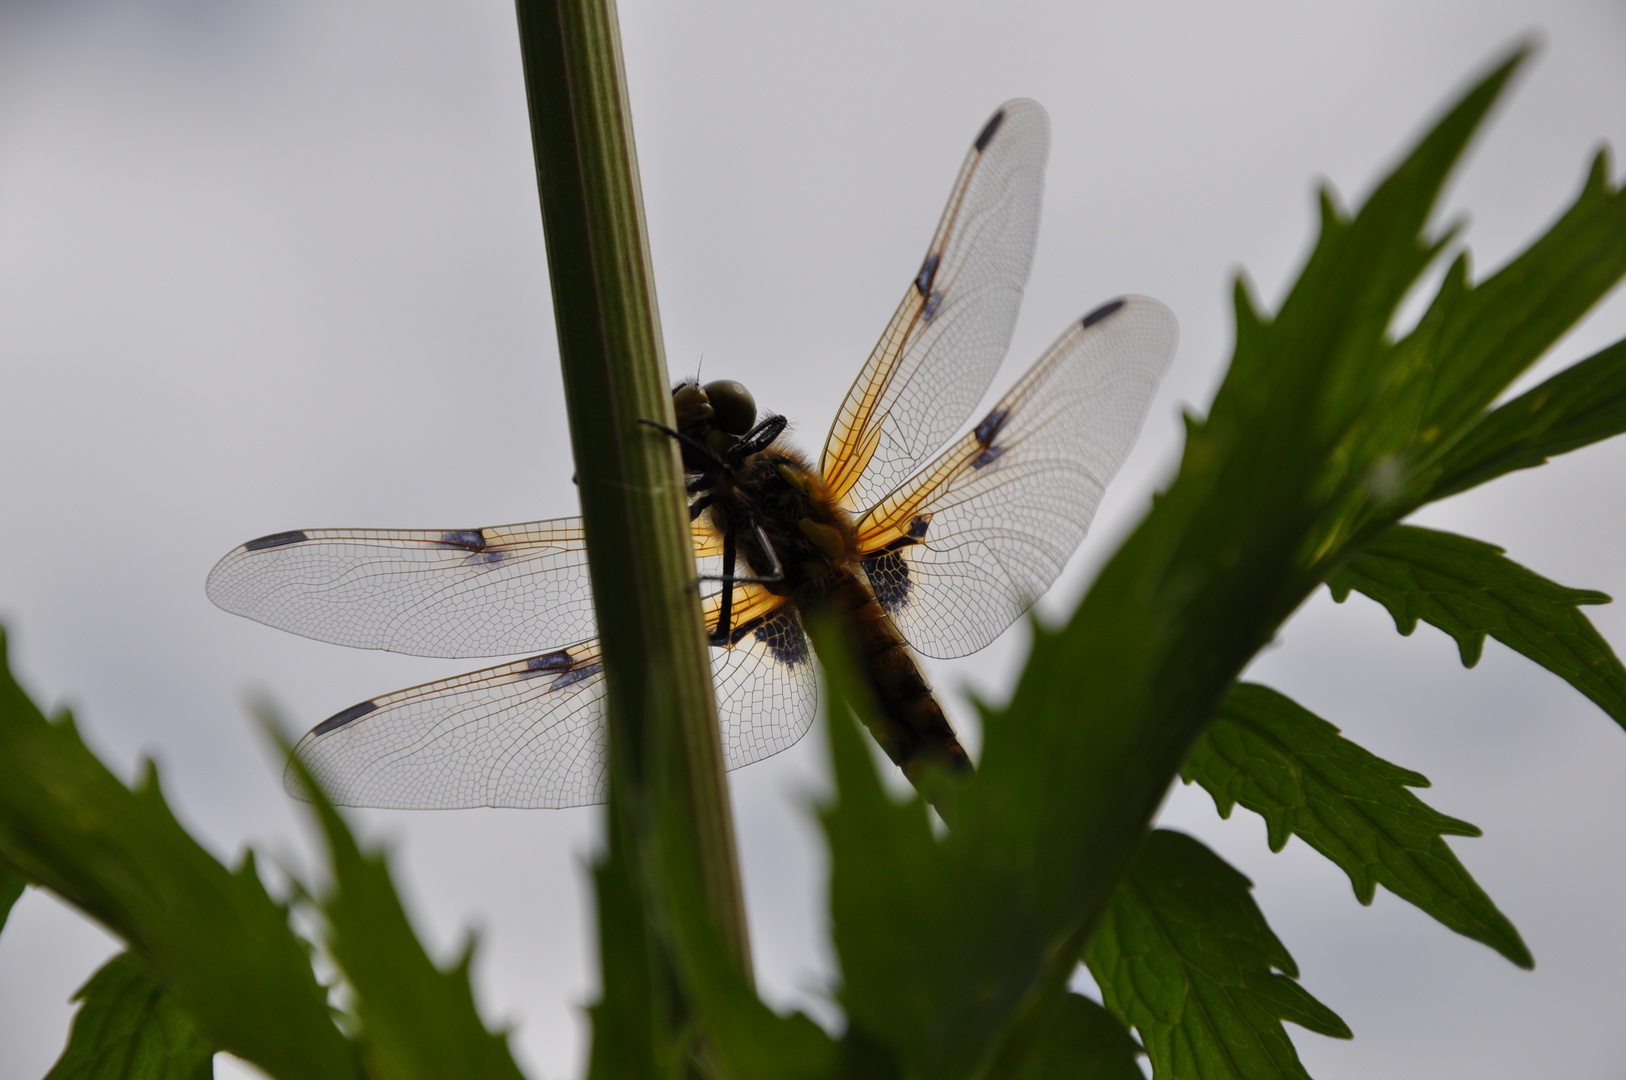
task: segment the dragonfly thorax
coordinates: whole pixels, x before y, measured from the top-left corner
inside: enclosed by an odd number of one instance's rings
[[[776,444],[747,457],[731,478],[711,489],[710,521],[719,532],[736,536],[741,557],[756,576],[771,576],[776,561],[782,569],[784,581],[767,587],[776,594],[804,596],[824,590],[835,573],[856,564],[857,546],[852,519],[830,494],[828,487],[797,451]],[[772,555],[762,549],[763,538],[772,548]]]

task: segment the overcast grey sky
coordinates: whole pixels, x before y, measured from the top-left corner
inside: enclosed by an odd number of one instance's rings
[[[250,845],[292,866],[309,866],[308,835],[240,701],[264,687],[304,726],[362,698],[476,666],[352,651],[298,639],[216,611],[201,589],[212,562],[243,539],[291,527],[468,527],[575,513],[513,16],[507,0],[447,4],[114,0],[4,2],[0,7],[0,599],[16,670],[41,701],[72,704],[87,738],[125,777],[152,754],[179,816],[224,857]],[[1273,304],[1310,242],[1312,185],[1325,176],[1352,202],[1455,88],[1518,35],[1539,29],[1546,45],[1451,190],[1450,211],[1471,211],[1476,268],[1495,268],[1574,195],[1597,143],[1626,144],[1626,7],[1616,0],[1206,4],[626,3],[622,9],[627,66],[670,367],[742,379],[813,448],[917,262],[966,145],[995,104],[1020,94],[1050,110],[1053,145],[1037,258],[1005,385],[1075,316],[1124,291],[1158,296],[1180,317],[1183,343],[1141,441],[1045,612],[1064,613],[1167,475],[1179,450],[1179,408],[1206,406],[1229,350],[1229,276],[1242,267]],[[1242,868],[1312,991],[1353,1026],[1350,1044],[1292,1031],[1317,1079],[1617,1077],[1625,1070],[1626,734],[1567,686],[1493,642],[1474,671],[1429,627],[1404,640],[1369,600],[1335,605],[1319,593],[1254,669],[1373,751],[1433,778],[1427,801],[1487,833],[1452,845],[1528,940],[1539,966],[1527,974],[1383,893],[1363,910],[1340,872],[1296,842],[1275,856],[1247,811],[1221,823],[1201,792],[1176,790],[1163,819],[1198,834]],[[584,865],[597,837],[597,810],[355,814],[363,833],[389,841],[413,913],[443,958],[478,927],[477,991],[488,1019],[514,1025],[516,1052],[535,1078],[579,1074],[594,976]],[[826,775],[819,731],[793,749],[732,777],[759,978],[768,999],[830,1019],[822,848],[807,808]],[[1424,521],[1484,538],[1559,582],[1626,596],[1626,447],[1604,446],[1431,508]],[[0,1080],[33,1080],[55,1060],[72,1015],[66,998],[117,945],[46,895],[29,894],[0,938]],[[930,668],[962,717],[965,687],[1002,696],[1026,646],[1020,626],[980,655]],[[1547,359],[1550,371],[1626,334],[1626,302],[1615,296]],[[1626,647],[1626,611],[1594,610],[1605,636]]]

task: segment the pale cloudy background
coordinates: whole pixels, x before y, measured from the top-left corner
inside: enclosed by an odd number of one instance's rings
[[[288,528],[334,525],[468,527],[575,512],[514,24],[509,4],[0,0],[0,606],[18,673],[42,701],[72,703],[88,738],[124,776],[155,755],[176,811],[218,854],[235,858],[246,843],[295,867],[310,865],[306,828],[240,703],[250,688],[269,689],[304,726],[369,695],[471,667],[318,645],[217,612],[201,590],[212,561],[245,538]],[[1244,266],[1273,303],[1307,248],[1317,176],[1354,199],[1461,81],[1520,34],[1539,29],[1547,44],[1452,191],[1482,269],[1499,265],[1573,196],[1597,142],[1626,143],[1626,8],[1617,2],[674,4],[627,0],[621,16],[670,366],[747,379],[762,403],[790,413],[811,448],[915,267],[966,144],[995,104],[1025,94],[1050,109],[1054,142],[1038,255],[1007,382],[1075,315],[1125,290],[1161,297],[1181,318],[1182,347],[1139,446],[1047,610],[1068,609],[1176,459],[1181,404],[1206,405],[1229,347],[1228,276]],[[1176,791],[1164,821],[1199,833],[1254,878],[1261,905],[1301,965],[1305,985],[1352,1024],[1351,1044],[1293,1031],[1315,1077],[1617,1077],[1625,1070],[1626,734],[1562,683],[1493,642],[1470,673],[1436,630],[1403,640],[1369,600],[1337,607],[1319,593],[1256,670],[1376,752],[1432,777],[1431,803],[1486,830],[1453,846],[1525,935],[1540,965],[1527,974],[1383,893],[1361,909],[1341,873],[1297,843],[1273,857],[1255,817],[1220,822],[1201,792]],[[487,1017],[514,1026],[516,1052],[535,1078],[579,1075],[595,978],[583,867],[596,841],[598,812],[358,813],[364,834],[389,840],[414,916],[443,958],[478,927],[477,991]],[[819,735],[732,780],[759,976],[770,1000],[833,1015],[819,995],[832,965],[822,913],[823,851],[806,809],[826,772]],[[1595,449],[1432,509],[1425,520],[1489,539],[1558,581],[1626,596],[1624,446]],[[34,1080],[55,1060],[71,1019],[68,997],[116,943],[47,896],[28,894],[0,938],[0,1080]],[[1025,646],[1020,628],[977,657],[932,668],[942,688],[1004,694]],[[1563,365],[1626,333],[1626,305],[1617,296],[1548,361]],[[1605,607],[1593,617],[1626,647],[1626,612]]]

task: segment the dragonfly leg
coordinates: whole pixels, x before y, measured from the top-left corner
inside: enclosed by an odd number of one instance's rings
[[[704,443],[686,434],[649,419],[639,418],[638,422],[653,428],[674,439],[703,457],[721,471],[729,472],[729,465]]]
[[[708,493],[701,496],[689,505],[689,513],[691,522],[695,520],[701,513],[711,505],[715,498],[715,494]]]
[[[719,581],[724,585],[717,625],[709,636],[710,643],[719,647],[730,644],[734,587],[738,584],[756,584],[771,585],[783,582],[785,577],[783,568],[766,535],[759,525],[753,521],[752,527],[758,542],[772,564],[769,576],[747,576],[735,574],[737,559],[737,542],[733,530],[726,532],[723,539],[723,573],[719,575],[700,575],[698,581]]]
[[[698,581],[718,581],[730,586],[734,584],[758,584],[769,585],[782,583],[785,579],[783,567],[767,536],[758,524],[753,521],[752,527],[759,545],[771,563],[770,572],[765,575],[756,576],[740,575],[733,573],[737,553],[734,533],[730,531],[724,534],[724,572],[720,575],[700,575]],[[725,604],[728,602],[725,593]]]
[[[782,582],[785,577],[784,570],[770,541],[759,524],[754,519],[751,524],[760,548],[765,553],[771,564],[769,575],[760,583],[775,583]]]
[[[734,586],[733,577],[737,552],[734,534],[730,531],[724,535],[723,554],[723,592],[717,625],[711,637],[714,644],[723,645],[729,644],[732,627],[732,607]]]
[[[788,425],[787,418],[777,415],[770,415],[744,436],[730,450],[731,457],[741,460],[765,449],[776,440]]]

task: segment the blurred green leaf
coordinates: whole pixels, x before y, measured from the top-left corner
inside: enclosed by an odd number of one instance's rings
[[[1226,697],[1219,716],[1195,746],[1183,772],[1185,781],[1200,783],[1212,796],[1223,818],[1239,803],[1266,819],[1271,850],[1279,852],[1294,833],[1346,872],[1361,904],[1371,904],[1378,883],[1454,930],[1493,948],[1523,968],[1534,964],[1515,928],[1471,877],[1443,839],[1443,835],[1479,836],[1480,829],[1429,808],[1408,789],[1429,786],[1426,777],[1382,760],[1340,736],[1337,728],[1271,688],[1242,682]]]
[[[1145,1080],[1136,1059],[1144,1051],[1116,1018],[1099,1004],[1081,995],[1069,993],[1063,996],[1020,1074],[1021,1080]]]
[[[249,856],[231,873],[187,834],[166,805],[152,766],[133,792],[111,774],[83,743],[69,716],[48,723],[13,680],[4,662],[4,639],[0,636],[0,854],[33,881],[53,891],[123,938],[214,1044],[284,1080],[343,1080],[357,1074],[351,1047],[331,1020],[324,990],[314,978],[305,944],[289,929],[286,910],[269,898]]]
[[[963,944],[950,937],[946,903],[932,903],[941,878],[941,851],[932,834],[925,802],[919,797],[897,804],[884,791],[868,745],[859,732],[856,720],[874,708],[839,625],[809,627],[824,665],[829,734],[837,799],[822,815],[831,858],[830,901],[833,939],[843,970],[841,1000],[850,1021],[846,1052],[890,1050],[902,1075],[946,1075],[945,1070],[967,1071],[969,1063],[954,1061],[955,1018],[941,1007],[940,979],[956,977],[956,957]]]
[[[1331,593],[1341,603],[1352,590],[1366,595],[1387,607],[1401,635],[1411,635],[1419,618],[1454,637],[1465,667],[1477,664],[1487,634],[1568,681],[1620,724],[1626,725],[1626,668],[1578,607],[1610,602],[1604,593],[1560,586],[1509,560],[1494,545],[1453,534],[1411,526],[1394,526],[1379,535],[1327,582]]]
[[[652,891],[659,897],[658,916],[673,957],[683,1000],[694,1013],[701,1055],[709,1065],[708,1074],[739,1080],[803,1080],[852,1075],[851,1070],[837,1068],[839,1045],[804,1014],[778,1015],[757,997],[706,905],[697,869],[693,832],[680,826],[681,817],[666,810],[674,785],[658,782],[654,787],[657,808],[654,814],[656,851],[651,863]],[[669,768],[656,771],[669,778]]]
[[[661,968],[641,882],[636,879],[623,845],[614,839],[619,830],[613,801],[609,812],[611,841],[594,870],[597,911],[601,987],[598,1001],[589,1007],[592,1025],[588,1080],[651,1080],[680,1076],[689,1051],[687,1045],[673,1046],[669,979]]]
[[[1626,432],[1626,341],[1622,341],[1568,368],[1524,394],[1491,411],[1445,454],[1437,465],[1438,475],[1426,497],[1435,501],[1515,470],[1543,465],[1550,458]]]
[[[440,1078],[478,1077],[493,1080],[524,1080],[508,1049],[506,1035],[488,1032],[477,1013],[468,976],[473,952],[472,941],[452,970],[438,969],[413,931],[381,854],[362,852],[344,820],[288,745],[282,745],[290,766],[299,777],[326,839],[333,873],[332,889],[320,902],[328,923],[328,947],[354,993],[352,1010],[359,1022],[359,1044],[368,1077],[374,1080],[436,1080]],[[273,733],[279,729],[264,711],[261,718]]]
[[[1249,893],[1251,882],[1197,841],[1181,833],[1157,829],[1147,837],[1127,878],[1108,911],[1087,960],[1109,1010],[1139,1033],[1159,1080],[1265,1080],[1276,1077],[1309,1080],[1281,1023],[1286,1020],[1330,1037],[1352,1037],[1343,1021],[1298,985],[1295,962],[1269,928]]]
[[[21,873],[0,858],[0,930],[3,930],[12,908],[20,897],[28,884],[27,880]]]
[[[45,1080],[206,1080],[213,1075],[213,1047],[180,1004],[156,982],[146,965],[132,953],[121,953],[101,968],[75,995],[74,1000],[84,1003],[74,1019],[67,1047]]]
[[[633,904],[618,914],[606,934],[629,928],[634,933],[657,934],[666,946],[681,1000],[692,1015],[692,1041],[680,1049],[697,1055],[704,1075],[737,1080],[802,1080],[853,1075],[837,1068],[839,1045],[803,1013],[780,1016],[759,999],[718,921],[720,913],[707,902],[697,847],[700,841],[680,810],[684,800],[683,746],[675,724],[664,724],[648,733],[649,854],[645,864],[649,921],[626,927],[640,916]],[[625,981],[631,983],[652,966],[650,960],[629,955],[617,962],[629,965]],[[612,845],[612,854],[620,858],[632,845]],[[625,1074],[606,1068],[597,1075],[619,1078]],[[662,1061],[656,1036],[655,1061]],[[617,946],[605,939],[605,951]]]

